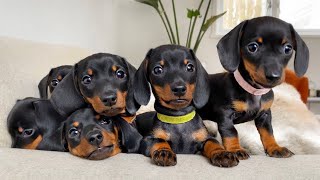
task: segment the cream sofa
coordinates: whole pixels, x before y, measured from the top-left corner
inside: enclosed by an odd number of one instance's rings
[[[96,179],[100,178],[109,179],[320,179],[320,158],[318,146],[313,147],[313,151],[306,151],[300,148],[306,140],[301,138],[298,133],[295,137],[300,141],[287,141],[286,138],[295,128],[295,121],[286,134],[280,129],[284,129],[289,125],[280,123],[276,120],[275,132],[283,132],[275,136],[281,136],[279,143],[290,147],[297,154],[291,158],[285,159],[279,159],[267,157],[264,155],[259,138],[252,125],[239,126],[239,132],[243,146],[248,148],[253,155],[249,160],[241,161],[237,167],[227,169],[212,166],[207,159],[199,155],[178,155],[178,164],[173,167],[159,167],[151,164],[150,159],[138,154],[120,154],[111,158],[99,161],[91,161],[78,158],[67,153],[17,149],[10,148],[11,141],[6,128],[6,119],[8,113],[17,99],[29,96],[33,96],[38,97],[37,83],[49,70],[52,67],[63,64],[72,64],[85,57],[90,54],[87,50],[79,48],[45,44],[26,41],[3,37],[0,37],[0,71],[1,75],[0,102],[0,179],[32,179],[30,178],[42,179],[46,178],[53,179],[74,179],[76,178],[87,179],[91,178]],[[302,107],[297,109],[292,109],[293,113],[283,113],[283,111],[289,111],[290,109],[275,108],[276,113],[275,118],[282,118],[281,120],[291,119],[288,123],[295,120],[290,117],[296,113],[302,114],[305,122],[301,124],[309,124],[307,130],[311,129],[311,136],[307,133],[302,134],[305,136],[312,137],[308,143],[313,141],[316,137],[320,137],[315,131],[319,126],[315,120],[315,116],[306,111],[306,107]],[[293,98],[289,96],[285,99],[278,98],[277,102],[282,106],[288,106],[280,103],[286,102]],[[216,131],[214,124],[207,122],[208,126],[211,131]],[[142,112],[153,108],[152,106],[142,108]],[[315,155],[302,155],[306,153],[312,153]],[[295,148],[294,142],[296,142],[299,148]],[[252,134],[252,138],[246,135],[244,134]],[[297,100],[294,104],[300,104]],[[305,147],[310,147],[306,143]]]

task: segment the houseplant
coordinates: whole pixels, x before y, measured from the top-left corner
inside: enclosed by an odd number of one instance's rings
[[[209,17],[208,18],[208,14],[212,0],[208,0],[207,6],[203,17],[201,13],[201,8],[205,0],[201,0],[197,9],[187,9],[186,17],[191,20],[189,20],[189,26],[185,46],[192,49],[196,53],[202,39],[204,35],[209,28],[215,21],[226,13],[226,12],[216,15]],[[177,21],[176,11],[175,4],[175,0],[171,0],[175,29],[175,33],[174,31],[167,13],[165,8],[161,0],[136,0],[136,1],[150,6],[154,8],[159,15],[168,35],[168,38],[171,44],[175,44],[182,45],[182,42],[180,42],[179,29]],[[202,22],[198,34],[197,34],[195,42],[193,43],[192,39],[194,35],[194,30],[198,19],[202,18]]]

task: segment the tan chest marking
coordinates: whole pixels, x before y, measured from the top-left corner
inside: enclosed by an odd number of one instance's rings
[[[271,108],[272,104],[273,104],[273,100],[268,100],[270,101],[261,102],[261,106],[260,111],[264,111],[263,110],[265,111]]]
[[[156,129],[152,131],[154,132],[153,133],[154,137],[168,141],[170,138],[170,133],[167,132],[162,129]]]
[[[193,140],[194,139],[197,141],[202,142],[206,140],[208,135],[208,133],[206,129],[205,128],[201,128],[203,129],[200,129],[192,133]]]
[[[235,101],[232,102],[232,107],[238,112],[243,112],[248,111],[249,106],[247,102],[235,100]]]

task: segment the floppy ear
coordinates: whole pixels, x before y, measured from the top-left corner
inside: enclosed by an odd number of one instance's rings
[[[38,87],[40,95],[40,98],[47,99],[48,97],[48,93],[49,77],[51,76],[53,69],[51,69],[48,75],[47,75],[39,82]]]
[[[122,152],[133,153],[138,152],[140,145],[140,143],[142,139],[142,135],[138,132],[136,128],[135,128],[130,124],[126,121],[121,118],[117,118],[115,122],[117,127],[118,127],[119,133],[119,138],[121,141]]]
[[[134,115],[136,112],[140,107],[140,105],[135,101],[134,96],[134,86],[133,86],[135,74],[137,70],[136,69],[136,68],[129,63],[125,58],[121,57],[120,57],[124,64],[126,64],[127,68],[128,76],[128,90],[126,98],[126,109],[129,114]]]
[[[294,66],[295,72],[299,77],[303,76],[306,72],[308,68],[309,60],[309,50],[307,46],[300,36],[295,30],[291,24],[289,24],[294,45],[295,55]]]
[[[150,99],[151,93],[148,80],[147,77],[147,64],[153,49],[150,49],[147,54],[145,60],[142,62],[135,75],[134,82],[134,89],[133,87],[134,93],[134,98],[138,104],[143,105],[147,105]]]
[[[56,111],[57,111],[63,116],[67,116],[69,115],[76,110],[85,106],[86,104],[78,88],[78,84],[76,78],[76,76],[77,66],[75,65],[70,72],[63,79],[55,89],[52,94],[50,100]]]
[[[69,151],[68,147],[68,143],[66,137],[66,123],[65,121],[61,123],[61,126],[56,130],[60,132],[59,133],[60,137],[59,138],[61,142],[62,147],[63,145],[64,151]]]
[[[37,149],[42,150],[61,151],[65,151],[65,147],[62,143],[61,134],[62,133],[61,124],[65,119],[55,111],[54,110],[49,100],[39,100],[33,102],[34,109],[35,111],[36,119],[37,126],[41,129],[51,129],[53,132],[43,141],[38,145]]]
[[[247,21],[243,21],[228,33],[220,39],[220,40],[217,45],[217,48],[220,61],[222,65],[226,70],[230,72],[234,72],[238,67],[240,62],[240,42],[241,36],[245,26],[247,23]]]
[[[195,90],[193,96],[193,102],[196,108],[198,108],[198,109],[204,106],[208,101],[210,95],[209,76],[205,69],[204,68],[201,63],[197,58],[192,50],[190,48],[190,52],[193,57],[196,61],[197,65],[196,63],[197,70],[196,68],[196,81]]]

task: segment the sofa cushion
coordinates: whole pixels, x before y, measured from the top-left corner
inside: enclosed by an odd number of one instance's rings
[[[80,48],[55,45],[15,39],[4,37],[0,37],[0,59],[1,63],[0,70],[0,108],[0,147],[8,147],[12,144],[7,129],[6,123],[8,114],[13,106],[17,99],[27,97],[39,97],[38,86],[39,81],[49,72],[51,68],[64,64],[71,64],[71,65],[89,55],[88,51]]]
[[[4,148],[0,148],[0,175],[2,179],[30,179],[28,178],[36,179],[51,178],[60,179],[75,179],[79,178],[84,179],[169,179],[235,179],[237,176],[237,179],[272,179],[275,177],[278,179],[318,179],[320,175],[320,160],[320,155],[298,155],[285,159],[273,158],[265,156],[252,156],[250,159],[241,161],[238,166],[231,168],[220,168],[212,166],[206,158],[200,155],[177,155],[177,165],[172,167],[161,167],[151,164],[150,158],[137,154],[125,154],[121,153],[116,156],[100,161],[92,161],[75,157],[68,153]]]

